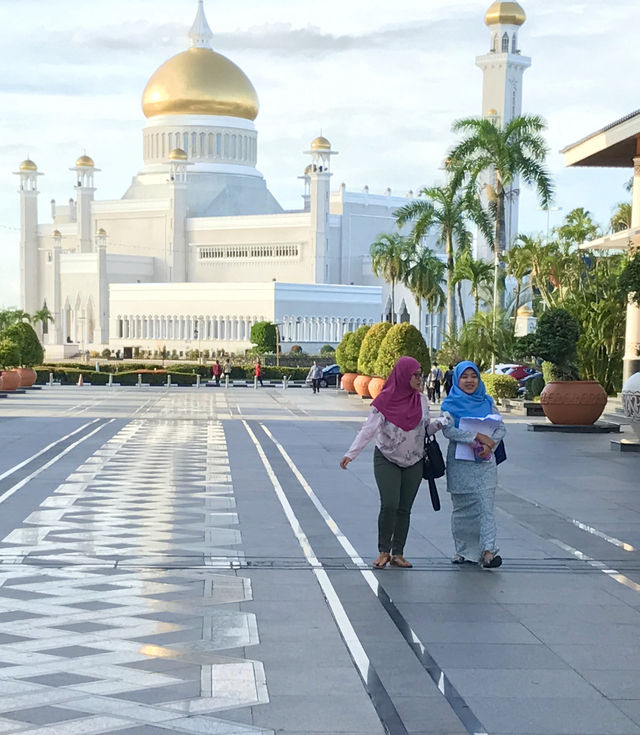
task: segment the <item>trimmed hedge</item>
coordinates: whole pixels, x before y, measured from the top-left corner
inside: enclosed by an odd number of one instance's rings
[[[397,360],[403,356],[413,356],[420,364],[424,374],[427,374],[431,366],[429,352],[423,337],[416,327],[407,322],[394,325],[387,333],[380,345],[378,356],[375,366],[375,375],[385,378],[389,376]]]
[[[494,399],[509,398],[516,398],[518,385],[517,380],[511,376],[499,374],[483,373],[482,378],[488,394]]]
[[[381,322],[371,326],[364,338],[361,345],[358,360],[358,372],[364,375],[375,376],[375,367],[378,356],[381,343],[392,326],[389,322]]]

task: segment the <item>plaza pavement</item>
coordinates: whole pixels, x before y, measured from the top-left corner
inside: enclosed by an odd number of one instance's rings
[[[0,732],[48,735],[214,733],[221,735],[338,733],[343,734],[640,735],[640,456],[609,451],[609,435],[528,433],[526,418],[506,416],[508,461],[501,466],[497,510],[503,567],[492,571],[450,565],[449,500],[441,480],[442,512],[434,513],[423,490],[416,501],[406,554],[415,569],[372,571],[369,565],[375,554],[377,502],[369,448],[344,472],[337,465],[367,412],[368,402],[328,389],[315,396],[309,389],[53,387],[1,401],[0,417]]]

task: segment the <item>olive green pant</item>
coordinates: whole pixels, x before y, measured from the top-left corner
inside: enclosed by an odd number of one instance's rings
[[[409,527],[411,509],[421,481],[423,464],[422,459],[412,466],[405,468],[401,467],[387,459],[376,446],[374,453],[374,475],[379,490],[381,505],[378,520],[378,550],[396,555],[403,554]]]

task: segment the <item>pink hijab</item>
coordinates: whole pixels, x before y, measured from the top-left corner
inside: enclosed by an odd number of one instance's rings
[[[416,429],[422,417],[422,405],[421,394],[410,386],[411,375],[422,367],[414,357],[404,356],[397,361],[382,391],[371,405],[383,414],[387,420],[405,431]]]

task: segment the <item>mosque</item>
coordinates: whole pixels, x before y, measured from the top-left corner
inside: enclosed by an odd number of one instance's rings
[[[346,331],[392,317],[388,287],[372,274],[369,247],[379,234],[396,230],[393,212],[407,201],[406,197],[349,191],[343,186],[330,190],[332,158],[337,154],[326,137],[318,136],[310,143],[302,179],[302,209],[283,211],[256,167],[258,96],[249,79],[237,65],[211,48],[212,34],[205,16],[203,0],[198,0],[197,15],[189,33],[190,48],[170,58],[154,72],[143,91],[143,165],[120,200],[105,201],[94,198],[100,170],[89,155],[81,155],[70,169],[75,195],[63,206],[51,200],[51,223],[38,223],[38,179],[42,174],[31,159],[19,165],[21,308],[32,313],[47,305],[55,320],[44,327],[43,339],[48,358],[68,357],[82,350],[155,350],[222,349],[237,353],[249,347],[251,325],[262,320],[278,324],[281,343],[299,344],[307,351],[339,342]],[[522,71],[529,65],[517,47],[517,30],[526,17],[516,2],[494,2],[484,16],[491,33],[490,54],[477,60],[484,74],[483,114],[508,119],[520,111]],[[396,295],[394,320],[419,324],[421,312],[409,292]],[[427,243],[436,249],[435,234]]]

